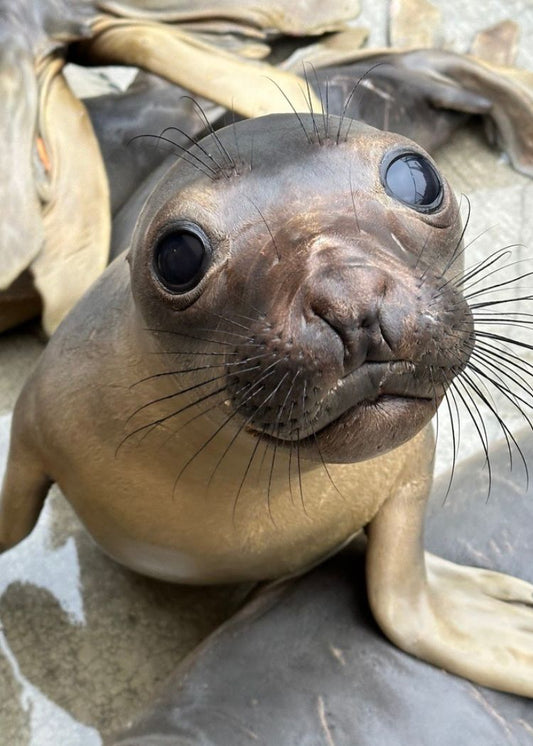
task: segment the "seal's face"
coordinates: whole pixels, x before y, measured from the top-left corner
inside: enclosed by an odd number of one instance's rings
[[[458,206],[448,186],[427,154],[408,140],[354,123],[340,123],[349,134],[336,133],[337,119],[327,121],[328,132],[319,132],[318,121],[281,115],[242,123],[205,139],[154,193],[137,226],[131,257],[133,296],[150,329],[187,337],[192,384],[213,381],[220,401],[219,415],[240,423],[238,431],[261,437],[328,461],[358,461],[376,456],[407,441],[431,419],[450,381],[465,365],[474,342],[470,311],[453,281],[461,274],[462,237]],[[199,365],[201,355],[217,355],[218,376],[213,376],[214,365]],[[195,158],[206,175],[198,178]]]

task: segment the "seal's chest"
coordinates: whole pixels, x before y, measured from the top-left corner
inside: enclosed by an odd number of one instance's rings
[[[263,463],[246,470],[249,460],[228,458],[210,479],[221,455],[217,452],[209,454],[207,447],[192,473],[186,473],[173,488],[176,461],[171,458],[166,463],[166,475],[161,470],[161,462],[156,467],[149,448],[121,455],[121,479],[103,489],[96,475],[92,487],[88,472],[79,477],[84,486],[82,493],[69,481],[64,488],[90,532],[106,553],[136,571],[167,580],[191,583],[231,582],[282,577],[302,570],[326,557],[372,519],[391,491],[409,451],[418,448],[415,442],[377,459],[356,464],[322,464],[292,457],[289,450],[277,452],[273,466],[273,449],[267,449]],[[256,438],[248,434],[250,453]]]

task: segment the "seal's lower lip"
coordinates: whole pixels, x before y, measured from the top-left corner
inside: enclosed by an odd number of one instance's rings
[[[316,430],[299,438],[276,436],[265,431],[253,431],[269,440],[289,446],[297,442],[300,447],[310,446],[317,443],[317,439],[322,439],[330,434],[332,430],[345,427],[359,416],[379,415],[389,413],[400,408],[404,410],[406,406],[430,406],[435,409],[435,397],[412,396],[383,394],[371,400],[361,401],[345,410],[337,417]]]
[[[284,449],[293,451],[296,446],[299,456],[316,461],[335,463],[349,463],[365,460],[387,452],[410,439],[432,419],[440,399],[410,396],[382,395],[371,401],[361,402],[343,412],[339,417],[304,438],[295,441],[272,436],[268,433],[256,431],[256,434]]]

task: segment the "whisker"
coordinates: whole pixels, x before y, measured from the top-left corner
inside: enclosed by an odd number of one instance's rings
[[[243,160],[240,149],[237,134],[237,130],[236,123],[237,125],[236,114],[233,100],[232,99],[232,107],[231,111],[232,119],[232,131],[235,149],[237,156],[238,162],[242,164]]]
[[[472,311],[476,313],[472,314],[477,318],[479,315],[481,309],[513,303],[533,300],[533,295],[525,295],[527,296],[514,297],[510,297],[471,304],[469,304]],[[527,316],[532,316],[531,314],[527,314]]]
[[[209,487],[213,478],[215,473],[232,446],[238,436],[242,431],[257,415],[265,406],[275,393],[280,384],[279,383],[275,390],[268,395],[263,401],[245,421],[241,425],[230,441],[230,442],[217,462],[214,469],[211,474],[208,484]],[[261,388],[248,394],[247,398],[242,401],[240,401],[234,412],[236,414],[248,401],[259,393],[262,389]],[[262,377],[254,385],[261,383],[270,376],[273,371],[267,375]]]
[[[278,359],[264,370],[263,373],[250,387],[247,392],[246,398],[238,403],[233,413],[226,420],[190,459],[186,463],[177,476],[174,486],[174,490],[179,479],[187,467],[204,449],[214,438],[220,431],[246,403],[260,392],[264,386],[260,385],[275,372],[272,370],[281,360]],[[215,472],[225,455],[233,443],[236,437],[245,425],[249,423],[260,409],[256,409],[243,425],[232,440],[215,467]],[[261,407],[267,402],[265,400]],[[241,391],[246,387],[244,386]]]
[[[145,382],[163,377],[197,372],[205,370],[210,370],[218,368],[225,368],[227,363],[220,363],[218,364],[210,364],[188,368],[184,368],[180,369],[161,372],[144,377],[129,386],[130,390]],[[240,363],[232,363],[236,365]]]
[[[143,134],[132,137],[128,142],[128,145],[135,140],[142,138],[153,138],[171,145],[181,151],[179,157],[208,177],[211,181],[215,181],[218,174],[210,165],[205,163],[197,156],[188,149],[184,147],[172,140],[161,135],[147,134]]]
[[[238,489],[236,495],[235,499],[233,503],[232,514],[232,521],[235,525],[236,519],[237,505],[245,483],[247,477],[253,462],[259,446],[261,442],[261,438],[257,437],[253,450],[248,462]]]
[[[170,131],[174,131],[185,137],[191,145],[197,147],[214,165],[215,173],[223,173],[223,167],[196,138],[192,137],[183,130],[175,126],[168,126],[159,134],[163,136]]]
[[[472,287],[485,280],[487,276],[503,271],[507,265],[495,268],[492,272],[485,274],[489,269],[503,260],[509,258],[512,254],[509,247],[505,247],[493,252],[488,256],[463,272],[453,278],[454,285],[458,288],[464,287],[469,282],[479,277],[470,287]],[[461,277],[457,281],[456,277]]]
[[[533,345],[527,343],[522,340],[518,340],[498,334],[494,332],[486,332],[479,330],[476,333],[476,337],[484,339],[487,338],[492,340],[496,340],[516,346],[524,349],[533,350]]]
[[[480,411],[468,390],[466,388],[462,378],[457,378],[452,382],[455,388],[455,392],[461,400],[468,414],[479,437],[485,457],[484,465],[487,465],[488,479],[488,493],[490,493],[492,482],[492,470],[490,462],[487,432]],[[465,398],[468,397],[470,403],[480,419],[481,424],[478,422]],[[459,384],[463,390],[463,394],[459,389]]]
[[[217,470],[236,440],[243,430],[257,415],[266,405],[271,398],[276,394],[288,374],[287,372],[277,385],[263,401],[246,420],[242,422],[236,433],[235,433],[219,458],[210,476],[208,484],[208,489]],[[183,472],[194,459],[214,438],[233,416],[237,414],[239,409],[248,401],[260,391],[254,391],[245,400],[240,402],[233,413],[228,419],[191,458],[185,465],[180,472],[176,480],[176,485]],[[239,495],[256,452],[259,440],[254,448],[251,460],[249,462],[238,491],[233,508],[233,520],[235,520],[237,502]],[[271,511],[269,502],[269,514],[272,521],[275,524]],[[269,376],[263,376],[263,380]],[[261,380],[259,379],[256,384]]]
[[[506,441],[509,456],[510,468],[513,464],[511,441],[515,447],[525,468],[526,478],[529,479],[528,474],[528,467],[523,453],[515,437],[512,432],[498,413],[495,407],[482,392],[476,384],[474,384],[470,377],[466,374],[465,379],[466,381],[489,409],[495,418],[503,433]],[[488,377],[488,379],[499,391],[505,395],[505,390],[499,387],[495,381]],[[477,369],[474,369],[478,377],[486,378],[484,374]],[[526,415],[518,408],[521,412],[530,426],[531,424]],[[508,400],[516,406],[511,397],[507,396]]]
[[[418,254],[417,259],[414,269],[416,272],[422,259],[424,253],[428,245],[431,235],[431,230],[428,229],[426,232],[426,238],[425,238],[420,251]],[[428,270],[427,266],[420,278],[420,282],[424,281],[426,274]]]
[[[531,402],[529,402],[522,397],[516,392],[510,393],[507,387],[499,382],[497,378],[493,378],[490,374],[480,368],[471,362],[468,363],[468,368],[473,371],[484,380],[492,384],[520,413],[524,418],[530,427],[533,427],[531,422],[524,411],[517,402],[519,402],[528,407],[532,407]],[[491,367],[487,361],[484,361],[486,366],[490,368]],[[527,393],[530,393],[529,389],[526,389]],[[495,369],[493,365],[491,369]]]
[[[299,368],[293,377],[284,399],[279,409],[274,428],[277,437],[279,437],[281,422],[281,417],[290,397],[301,371]],[[294,502],[291,481],[291,468],[293,448],[292,440],[289,440],[288,484],[291,503],[294,506]],[[295,402],[293,401],[291,404],[288,415],[287,422],[290,423],[290,421]]]
[[[276,526],[276,524],[273,517],[271,499],[271,495],[272,481],[274,468],[278,445],[278,441],[276,440],[274,441],[272,457],[270,467],[268,480],[267,487],[267,508],[270,519],[274,526]]]
[[[249,332],[250,331],[249,326],[239,323],[232,318],[231,317],[227,317],[213,310],[209,310],[209,313],[214,316],[225,322],[229,323],[237,327],[245,330]],[[249,321],[253,323],[256,320],[250,317],[243,316],[240,314],[236,314],[236,315]]]
[[[487,287],[481,288],[474,292],[470,293],[464,293],[465,300],[469,301],[473,298],[483,295],[488,295],[493,292],[498,291],[507,286],[516,284],[522,280],[527,278],[533,276],[533,271],[522,274],[517,277],[508,279]]]
[[[436,448],[439,437],[439,426],[440,424],[438,407],[436,405],[436,390],[433,373],[432,367],[429,367],[429,373],[432,387],[433,391],[433,399],[435,403],[435,431],[434,446],[433,459],[435,456]]]
[[[204,352],[198,351],[192,351],[179,349],[177,350],[164,350],[152,351],[148,354],[155,355],[173,355],[177,356],[181,355],[190,356],[200,356],[204,357],[209,356],[225,357],[230,356],[236,356],[240,354],[238,351],[230,352],[223,351],[219,352],[208,351]]]
[[[281,261],[281,254],[275,241],[274,236],[262,212],[255,202],[251,198],[247,197],[247,199],[253,206],[257,211],[266,227],[272,241],[272,243],[276,252],[277,257],[278,261]]]
[[[156,420],[138,427],[126,435],[119,444],[115,452],[115,457],[117,456],[120,449],[126,442],[137,434],[148,429],[152,429],[161,424],[204,401],[225,391],[227,387],[223,386],[212,392],[207,394],[184,406],[174,412]]]
[[[329,101],[329,81],[326,77],[324,88],[325,86],[325,94],[323,97],[322,87],[321,87],[316,68],[312,63],[308,62],[312,69],[315,81],[316,91],[318,94],[322,111],[322,120],[325,136],[325,141],[329,140],[329,126],[330,122]]]
[[[303,62],[302,66],[306,85],[307,97],[307,102],[313,125],[313,128],[319,145],[322,145],[322,143],[313,108],[311,89],[308,76],[306,67],[306,62]],[[311,63],[307,63],[308,64],[314,69]],[[320,101],[321,99],[320,93],[319,91]],[[316,70],[315,73],[316,76]]]
[[[451,398],[454,404],[458,425],[459,427],[460,420],[459,409],[449,380],[446,375],[447,389],[444,399],[445,400],[449,416],[452,442],[452,464],[449,478],[443,501],[443,505],[445,504],[450,493],[451,488],[455,472],[459,445],[458,439],[456,436],[453,414],[450,399]]]
[[[248,358],[243,360],[213,364],[208,364],[200,366],[182,368],[180,369],[173,369],[160,372],[142,378],[129,386],[130,390],[145,382],[169,376],[179,375],[207,370],[211,370],[219,368],[224,368],[244,365],[248,363]]]
[[[173,431],[165,443],[166,444],[170,439],[174,438],[177,433],[192,422],[197,419],[204,416],[204,415],[213,410],[222,406],[225,400],[221,400],[201,411],[181,424],[178,428]],[[234,394],[234,398],[240,396],[242,392],[247,388],[247,384],[243,384]]]
[[[463,198],[467,204],[467,215],[462,229],[453,252],[444,269],[443,275],[446,275],[455,262],[463,255],[465,250],[464,246],[459,250],[461,246],[471,218],[471,203],[467,195],[461,193],[461,201],[458,206],[457,215],[456,220],[460,219],[461,208]]]
[[[350,162],[349,173],[349,177],[350,191],[353,210],[355,220],[357,228],[358,233],[362,232],[361,231],[356,207],[354,191],[353,189],[352,174],[351,168],[352,164]]]
[[[335,141],[339,146],[342,128],[342,127],[346,118],[346,113],[355,93],[362,81],[372,73],[376,69],[381,66],[390,65],[388,62],[379,62],[370,67],[365,73],[363,73],[355,83],[350,93],[347,97],[344,103],[340,118]],[[349,120],[349,124],[344,138],[344,142],[347,142],[353,120]]]
[[[303,488],[301,467],[300,454],[300,432],[298,428],[297,433],[296,449],[297,455],[297,461],[298,479],[300,499],[303,511],[305,515],[309,518],[309,515],[306,508],[304,498]]]
[[[291,505],[295,506],[294,497],[292,483],[292,464],[294,449],[294,445],[292,439],[289,442],[289,449],[288,472],[288,481],[289,493]],[[292,414],[294,406],[294,401],[293,401],[289,410],[288,417],[288,422],[292,421],[291,420]]]
[[[226,378],[226,371],[219,375],[194,384],[190,386],[173,393],[158,397],[142,405],[133,411],[128,417],[125,424],[128,424],[134,416],[151,406],[159,403],[173,399],[184,394],[200,388],[216,381]],[[253,366],[253,367],[243,372],[247,372],[252,370],[256,370],[260,366]]]
[[[215,339],[210,338],[200,337],[175,330],[160,329],[156,329],[146,328],[145,330],[153,333],[162,334],[168,334],[173,336],[177,336],[189,339],[196,341],[207,343],[217,344],[223,346],[227,346],[232,347],[235,345],[233,343]]]
[[[319,455],[321,462],[329,481],[344,502],[346,497],[339,490],[332,477],[328,468],[321,449],[319,443],[317,435],[313,429],[310,421],[306,414],[305,403],[302,405],[302,411],[304,414],[304,421],[308,429],[311,431],[317,451]],[[305,402],[307,392],[307,381],[304,381],[303,390],[303,402]]]
[[[226,335],[230,335],[239,339],[245,340],[249,346],[258,346],[254,341],[250,331],[245,334],[241,332],[228,330],[220,327],[216,328],[202,327],[203,328],[198,328],[198,332],[213,333],[217,333]]]
[[[270,351],[263,354],[252,356],[237,361],[214,364],[209,364],[202,366],[164,371],[145,377],[130,385],[130,390],[143,383],[151,380],[168,376],[177,375],[201,371],[202,370],[210,370],[218,368],[229,368],[242,366],[256,360],[271,356]],[[231,374],[235,374],[236,371],[230,371]],[[241,373],[245,371],[237,371],[237,373]],[[223,355],[226,353],[219,353]]]
[[[526,378],[519,373],[522,373],[529,377],[533,377],[533,364],[530,362],[519,357],[509,350],[506,350],[506,355],[502,354],[498,348],[487,343],[477,345],[472,354],[480,360],[485,361],[485,354],[499,361],[500,368],[508,371],[517,377],[517,379],[523,383],[526,390],[530,391],[531,387]],[[509,364],[511,359],[512,365]]]
[[[184,95],[181,98],[185,100],[190,100],[201,119],[204,123],[208,131],[212,137],[219,151],[219,152],[226,161],[228,167],[235,173],[237,173],[237,166],[232,156],[224,145],[213,125],[209,120],[200,104],[192,96]]]
[[[455,274],[440,285],[439,290],[443,289],[450,284],[457,288],[461,288],[464,284],[503,259],[511,255],[510,251],[505,248],[492,252],[489,256],[484,258],[470,267]]]
[[[293,104],[289,98],[278,83],[273,79],[267,76],[266,76],[269,81],[274,84],[279,91],[285,99],[289,105],[297,119],[305,135],[306,139],[309,144],[313,144],[313,141],[305,126],[301,117],[297,111]]]

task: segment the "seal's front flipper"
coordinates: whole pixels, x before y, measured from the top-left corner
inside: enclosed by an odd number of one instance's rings
[[[464,567],[424,552],[422,540],[425,504],[424,484],[416,483],[403,487],[385,503],[369,527],[369,540],[367,554],[367,575],[369,600],[376,620],[384,633],[400,648],[426,661],[485,686],[533,698],[533,585],[508,575],[472,567]]]
[[[413,653],[442,667],[471,679],[483,685],[525,696],[533,697],[533,585],[511,576],[478,568],[461,566],[427,553],[426,562],[428,591],[424,594],[427,608],[421,625],[432,638],[433,628],[437,633],[435,639],[417,640],[413,648]]]
[[[29,442],[25,431],[15,413],[13,421],[8,459],[0,497],[0,552],[7,550],[23,540],[31,531],[36,523],[52,481],[44,472],[39,459],[36,455],[34,446]]]

